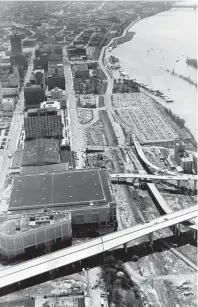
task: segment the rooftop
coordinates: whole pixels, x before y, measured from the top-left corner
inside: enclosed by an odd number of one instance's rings
[[[9,210],[17,210],[38,208],[49,207],[60,207],[71,206],[88,205],[92,202],[97,204],[106,203],[112,201],[111,193],[110,192],[107,174],[104,170],[95,169],[91,170],[65,171],[52,173],[32,174],[21,176],[16,176],[13,180],[13,186],[9,206]]]

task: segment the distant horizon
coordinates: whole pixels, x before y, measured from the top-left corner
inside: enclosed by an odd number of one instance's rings
[[[186,2],[191,4],[195,4],[198,2],[195,0],[190,1],[188,0],[0,0],[0,2],[52,2],[80,2],[78,1],[87,2],[89,1],[94,2],[109,2],[107,1],[116,2],[150,2]]]

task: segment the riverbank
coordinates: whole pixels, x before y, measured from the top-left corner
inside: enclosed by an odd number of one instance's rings
[[[197,143],[193,135],[189,129],[184,125],[185,126],[181,128],[171,117],[166,111],[166,108],[156,101],[154,100],[155,107],[158,109],[164,118],[167,122],[174,130],[179,136],[180,139],[185,142],[186,146],[188,150],[197,151]]]
[[[125,43],[131,40],[135,34],[135,32],[131,32],[127,31],[125,36],[124,37],[120,37],[114,40],[114,43],[117,45]]]

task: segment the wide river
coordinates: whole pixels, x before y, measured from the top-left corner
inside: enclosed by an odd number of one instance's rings
[[[197,140],[197,88],[185,81],[165,71],[166,69],[173,70],[177,73],[190,78],[197,82],[197,70],[191,67],[186,64],[186,57],[197,58],[197,11],[185,8],[186,9],[173,9],[141,20],[131,27],[129,31],[133,31],[136,33],[132,40],[119,46],[112,51],[112,54],[120,59],[120,63],[122,67],[130,76],[142,81],[153,88],[161,90],[167,96],[175,101],[172,103],[166,104],[171,110],[185,120],[186,124]]]

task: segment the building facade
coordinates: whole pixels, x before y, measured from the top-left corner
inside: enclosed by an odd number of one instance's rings
[[[57,139],[61,139],[62,137],[62,123],[61,110],[56,108],[57,107],[53,107],[52,103],[50,101],[50,107],[48,106],[37,109],[30,109],[25,113],[24,120],[24,124],[26,139],[48,138],[52,137]]]
[[[11,51],[13,56],[16,55],[22,55],[22,40],[20,35],[14,34],[16,35],[11,35],[10,39],[11,47]]]

